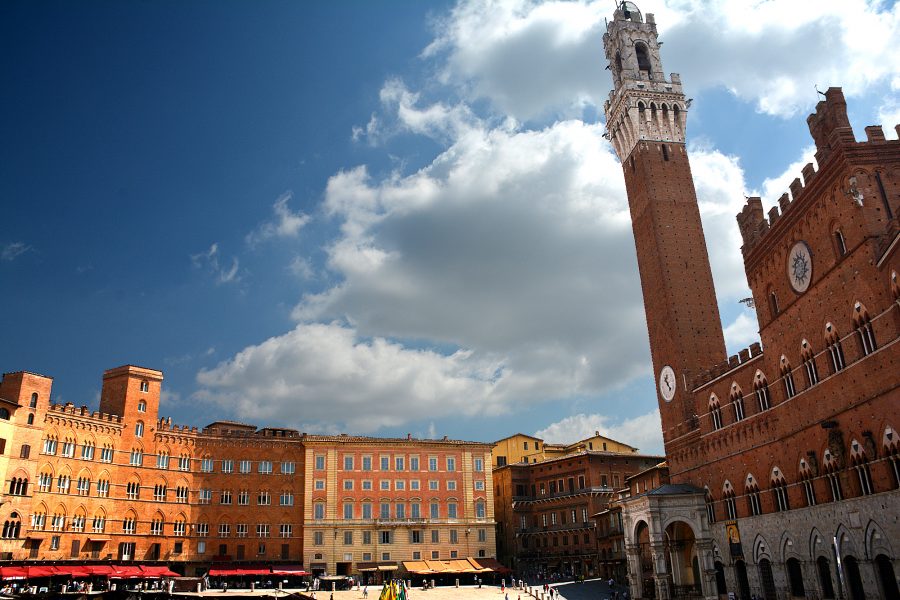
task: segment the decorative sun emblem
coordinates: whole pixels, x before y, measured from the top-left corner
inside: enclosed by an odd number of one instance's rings
[[[808,288],[811,280],[812,272],[812,258],[808,247],[805,242],[800,241],[793,246],[789,255],[787,273],[792,287],[796,292],[801,293],[805,292]]]
[[[798,252],[794,255],[792,264],[793,272],[793,276],[796,282],[801,285],[805,283],[810,271],[810,265],[806,254]]]

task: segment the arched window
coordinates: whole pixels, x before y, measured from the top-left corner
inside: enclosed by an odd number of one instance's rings
[[[37,406],[38,399],[38,395],[35,391],[35,393],[32,393],[29,406],[31,408],[36,408]]]
[[[726,480],[723,486],[723,495],[726,512],[726,516],[728,520],[733,520],[737,519],[737,514],[735,496],[734,488],[730,482]]]
[[[805,500],[807,506],[812,506],[816,505],[816,500],[814,484],[813,485],[814,475],[810,466],[805,459],[801,459],[799,466],[799,476],[803,486]]]
[[[863,356],[867,356],[877,349],[874,333],[868,313],[864,305],[857,301],[854,306],[853,317],[853,321],[860,343]]]
[[[708,487],[705,490],[705,502],[708,520],[709,523],[712,524],[716,522],[714,500],[710,491]]]
[[[786,562],[790,588],[792,597],[806,598],[801,566],[799,562],[796,558],[789,558]]]
[[[717,430],[723,427],[720,404],[718,398],[712,393],[709,400],[709,408],[713,429]]]
[[[29,414],[27,420],[27,424],[29,425],[33,425],[34,423],[34,414]]]
[[[851,464],[857,473],[861,495],[870,495],[874,493],[874,487],[866,453],[864,447],[854,438],[851,443]]]
[[[889,462],[893,479],[892,483],[894,488],[900,487],[900,438],[895,430],[890,426],[885,429],[882,442],[885,454]]]
[[[644,103],[643,101],[639,101],[638,104],[638,109],[640,113],[644,113],[646,108]]]
[[[751,516],[756,516],[762,514],[759,487],[753,475],[748,473],[745,486],[745,491],[748,501],[748,506]]]
[[[138,421],[135,425],[135,436],[138,437],[142,437],[144,433],[144,424],[142,421]]]
[[[836,330],[830,321],[825,327],[825,340],[829,358],[832,369],[832,373],[836,373],[842,370],[845,366],[845,359],[840,340]]]
[[[819,380],[815,359],[812,349],[808,341],[805,338],[801,343],[801,358],[805,372],[807,377],[808,387],[811,387],[817,384]]]
[[[839,228],[834,230],[835,247],[837,254],[838,258],[842,257],[847,254],[846,242],[842,232]]]
[[[776,466],[772,471],[770,483],[773,494],[775,507],[777,511],[786,511],[790,509],[787,485],[786,480],[780,469]]]
[[[780,311],[777,296],[775,292],[771,291],[769,294],[769,301],[771,314],[772,318],[778,315]]]
[[[735,414],[735,422],[745,419],[745,415],[743,399],[743,395],[741,389],[736,382],[732,384],[730,398],[730,400],[733,406]]]
[[[623,69],[622,59],[619,51],[616,51],[615,58],[615,62],[616,74],[617,78],[621,78]]]
[[[838,474],[839,466],[837,459],[831,454],[830,450],[826,449],[823,456],[823,465],[828,483],[832,501],[836,502],[843,499],[843,492]]]
[[[634,47],[639,70],[647,72],[649,77],[651,74],[651,62],[648,47],[643,42],[637,42]]]
[[[18,513],[14,512],[10,514],[10,517],[4,523],[2,534],[2,539],[15,539],[20,537],[21,523]]]
[[[768,410],[770,407],[770,403],[769,390],[767,380],[761,371],[757,370],[754,379],[754,391],[757,399],[758,407],[760,412]]]
[[[786,398],[791,398],[796,394],[796,390],[790,364],[787,358],[782,354],[780,361],[780,370],[785,387]]]
[[[147,404],[145,400],[140,400],[138,403],[137,408],[138,412],[146,412],[146,408]]]

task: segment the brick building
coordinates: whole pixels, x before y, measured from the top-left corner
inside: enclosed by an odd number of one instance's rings
[[[621,161],[630,204],[671,483],[621,500],[633,597],[703,596],[710,599],[731,591],[739,597],[898,597],[897,574],[900,531],[900,444],[896,429],[900,420],[900,220],[900,142],[886,139],[880,127],[866,127],[866,142],[855,141],[840,88],[830,88],[807,121],[816,146],[817,168],[808,164],[776,206],[764,216],[760,198],[750,198],[738,218],[745,266],[760,327],[761,343],[727,357],[684,138],[688,106],[677,74],[664,77],[653,15],[643,16],[632,3],[622,2],[603,39],[615,86],[605,107],[608,135]]]
[[[586,450],[578,443],[572,453],[535,462],[521,461],[494,468],[493,475],[498,557],[504,563],[515,567],[521,575],[560,574],[570,576],[602,574],[599,561],[595,515],[607,507],[616,490],[623,486],[628,477],[660,462],[662,457],[637,454],[632,447],[622,444],[629,451],[620,453],[600,450]]]
[[[203,573],[211,564],[248,563],[302,565],[315,572],[357,574],[373,567],[398,568],[402,562],[436,554],[441,558],[495,555],[492,491],[485,483],[491,476],[490,444],[454,441],[305,435],[291,429],[267,428],[221,421],[204,428],[177,426],[158,416],[162,372],[126,365],[104,372],[99,411],[51,403],[52,378],[28,372],[6,373],[0,383],[0,460],[5,482],[0,517],[4,524],[0,545],[0,561],[64,561],[164,562],[185,574]]]

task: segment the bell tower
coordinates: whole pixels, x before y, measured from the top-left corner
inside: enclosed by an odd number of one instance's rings
[[[605,106],[606,134],[622,162],[633,227],[664,438],[667,454],[693,431],[699,432],[691,381],[701,371],[726,359],[724,339],[694,185],[685,145],[685,124],[690,101],[685,99],[678,73],[666,80],[660,57],[660,47],[654,16],[648,13],[645,21],[635,4],[621,1],[604,35],[604,47],[615,86]]]

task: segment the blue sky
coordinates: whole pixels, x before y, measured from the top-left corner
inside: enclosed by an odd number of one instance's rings
[[[163,414],[197,426],[219,418],[319,431],[428,435],[490,440],[521,430],[562,441],[600,430],[651,451],[661,451],[643,312],[621,172],[603,135],[602,103],[611,86],[602,51],[603,22],[614,3],[490,2],[4,2],[0,6],[0,275],[4,321],[0,370],[32,370],[53,376],[55,401],[96,406],[102,370],[129,362],[165,371]],[[754,341],[756,323],[737,301],[747,295],[734,217],[747,194],[760,194],[771,205],[812,156],[805,118],[818,99],[813,86],[843,85],[858,139],[865,125],[883,122],[889,138],[900,117],[900,54],[890,43],[900,34],[900,9],[890,2],[822,2],[798,12],[792,2],[672,0],[640,3],[658,18],[665,70],[680,73],[693,104],[687,125],[691,156],[730,351]]]

